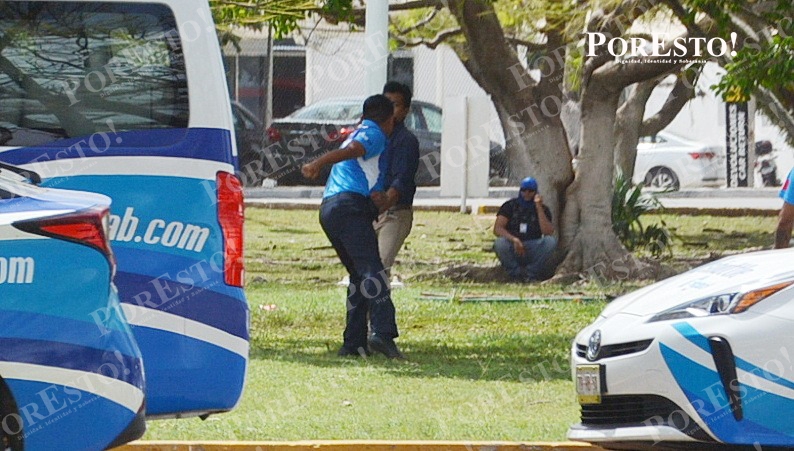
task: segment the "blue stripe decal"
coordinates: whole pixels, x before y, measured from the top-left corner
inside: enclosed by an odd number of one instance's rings
[[[701,334],[693,327],[689,323],[683,322],[673,324],[673,327],[685,338],[706,352],[711,354],[711,348],[706,337]]]
[[[743,359],[736,357],[736,367],[752,374],[756,377],[759,377],[786,388],[794,390],[794,382],[788,380],[773,374],[764,369],[757,366]]]
[[[142,387],[142,363],[140,359],[124,355],[122,353],[51,341],[7,338],[0,338],[0,361],[24,363],[38,365],[56,367],[91,373],[99,374],[122,381],[137,387]]]
[[[760,377],[768,381],[790,389],[794,390],[794,382],[788,380],[776,375],[770,373],[766,370],[755,365],[737,356],[735,358],[737,368],[750,373],[757,377]],[[675,329],[691,342],[699,347],[711,355],[711,349],[708,342],[708,338],[699,333],[695,328],[686,322],[683,322],[672,325]]]
[[[106,352],[118,351],[129,356],[134,356],[138,354],[138,350],[133,347],[131,331],[127,327],[123,330],[113,330],[116,326],[115,321],[108,321],[108,312],[104,311],[97,312],[96,319],[100,324],[38,313],[15,311],[0,310],[0,339],[16,339],[58,342],[68,345],[89,347]],[[0,356],[7,350],[0,348]]]
[[[119,272],[116,277],[116,283],[119,287],[122,302],[133,305],[150,308],[187,318],[213,327],[245,340],[249,340],[248,327],[248,305],[238,298],[223,295],[205,288],[195,287],[166,279],[151,279],[147,277],[129,273],[123,273]],[[135,323],[138,319],[128,318]]]
[[[218,249],[215,253],[202,260],[203,255],[199,254],[194,257],[185,257],[169,253],[123,247],[117,249],[114,244],[118,265],[120,269],[119,274],[125,274],[142,278],[147,280],[135,279],[141,287],[147,286],[150,291],[153,287],[153,281],[158,278],[173,281],[178,281],[182,290],[193,291],[200,289],[208,289],[221,295],[237,299],[242,303],[244,298],[243,291],[240,287],[233,287],[226,284],[223,273],[215,270],[223,268],[222,255]],[[125,294],[138,293],[140,290],[132,292],[124,290]]]
[[[245,378],[247,360],[237,354],[202,341],[145,327],[136,327],[135,329],[146,366],[147,397],[147,415],[164,415],[179,412],[192,412],[228,410],[234,407],[241,397]],[[178,356],[178,361],[174,361],[174,356]]]
[[[98,395],[77,389],[56,384],[7,379],[8,384],[20,409],[19,413],[24,426],[25,450],[104,450],[130,423],[135,417],[136,412]]]
[[[86,203],[70,203],[62,202],[56,203],[49,199],[43,200],[30,197],[18,197],[16,198],[0,200],[0,204],[2,208],[3,213],[18,213],[36,211],[71,210],[81,210],[91,206]]]
[[[18,165],[67,159],[121,156],[154,156],[199,159],[233,164],[230,131],[223,129],[199,128],[190,128],[186,129],[166,129],[138,130],[115,133],[100,132],[90,136],[60,140],[40,146],[15,149],[0,153],[0,161]]]
[[[709,427],[717,439],[730,444],[749,445],[757,443],[773,446],[790,446],[794,444],[790,417],[780,413],[794,411],[794,400],[776,395],[745,384],[739,385],[744,414],[742,421],[737,421],[730,409],[730,405],[718,373],[701,365],[661,343],[660,352],[677,383],[702,421]]]

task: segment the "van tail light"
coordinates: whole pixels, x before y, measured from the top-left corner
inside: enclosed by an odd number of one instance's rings
[[[105,255],[111,266],[111,273],[115,275],[116,261],[112,251],[108,237],[109,217],[109,212],[108,208],[95,207],[73,213],[48,218],[20,221],[13,224],[17,229],[30,233],[68,241],[92,247]]]
[[[272,126],[271,125],[266,131],[268,137],[271,142],[276,142],[281,141],[282,137],[280,131],[276,128]]]
[[[240,180],[233,174],[225,172],[218,172],[216,179],[217,184],[218,218],[223,234],[224,254],[224,273],[225,283],[232,286],[242,287],[244,279],[243,234],[244,213],[243,190]]]
[[[707,151],[705,152],[690,152],[689,155],[693,160],[704,159],[708,159],[708,160],[712,159],[716,157],[716,152]]]

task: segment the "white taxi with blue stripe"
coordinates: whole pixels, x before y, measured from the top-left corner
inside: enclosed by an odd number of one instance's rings
[[[670,448],[719,449],[723,447],[744,446],[754,449],[773,447],[794,448],[794,341],[794,270],[790,263],[794,257],[794,249],[757,252],[723,258],[614,300],[595,321],[576,336],[571,352],[572,373],[582,411],[580,423],[571,427],[568,438],[614,449],[661,449]]]
[[[111,281],[116,263],[106,236],[110,198],[97,194],[40,188],[31,183],[38,178],[35,174],[28,175],[34,180],[26,180],[22,169],[0,164],[0,325],[0,436],[4,450],[102,450],[140,437],[145,430],[144,373],[141,354],[121,309],[116,290]]]

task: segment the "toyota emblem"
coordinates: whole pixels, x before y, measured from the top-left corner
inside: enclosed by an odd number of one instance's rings
[[[598,357],[600,351],[601,345],[601,334],[600,330],[595,330],[589,339],[586,356],[589,361],[595,361]]]

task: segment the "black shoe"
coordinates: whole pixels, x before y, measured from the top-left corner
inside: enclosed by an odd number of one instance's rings
[[[337,353],[337,356],[344,357],[366,357],[370,355],[369,351],[365,347],[360,347],[356,350],[351,349],[345,346],[342,346]]]
[[[378,352],[390,359],[405,359],[404,355],[399,350],[393,340],[389,339],[374,334],[370,336],[368,341],[370,349],[374,352]]]

